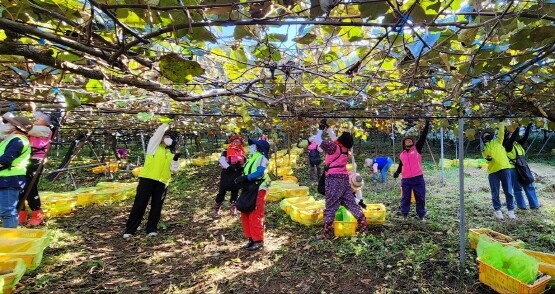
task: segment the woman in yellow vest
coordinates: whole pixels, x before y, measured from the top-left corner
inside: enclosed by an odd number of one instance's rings
[[[525,156],[526,151],[523,146],[524,146],[528,138],[533,123],[529,123],[524,134],[520,139],[519,137],[520,128],[518,128],[513,132],[508,140],[503,144],[507,153],[507,156],[511,165],[510,171],[511,173],[511,180],[513,187],[515,200],[518,208],[524,210],[528,208],[522,192],[525,193],[530,209],[539,209],[540,205],[538,200],[534,182],[528,183],[521,183],[515,168],[516,157]]]
[[[270,146],[267,140],[262,139],[260,140],[249,139],[249,157],[244,166],[243,175],[235,179],[235,183],[240,184],[246,184],[245,186],[254,185],[254,188],[258,190],[256,197],[254,210],[246,212],[241,211],[241,220],[244,234],[248,241],[242,248],[250,251],[254,251],[263,247],[264,231],[264,207],[266,195],[266,191],[269,186],[269,179],[265,172],[269,162],[269,156]],[[243,187],[244,190],[249,188]]]
[[[25,117],[13,116],[10,112],[3,115],[3,123],[0,127],[0,132],[4,139],[0,144],[0,216],[4,228],[16,228],[18,224],[18,218],[17,205],[19,198],[19,194],[26,182],[26,172],[31,152],[30,145],[28,140],[26,134],[32,127],[32,122]]]
[[[508,212],[507,213],[510,219],[516,219],[514,211],[514,201],[510,170],[511,166],[507,157],[506,151],[503,145],[505,126],[500,121],[498,134],[495,139],[492,131],[485,131],[482,133],[481,138],[484,143],[484,149],[482,153],[483,157],[488,161],[488,180],[491,188],[492,202],[495,217],[500,220],[504,219],[501,209],[501,203],[499,199],[500,189],[500,182],[505,195],[506,203]]]
[[[144,166],[139,175],[139,182],[134,203],[129,216],[123,238],[129,238],[135,233],[140,224],[150,199],[151,206],[146,227],[146,232],[148,236],[154,236],[158,235],[157,226],[161,216],[162,207],[167,191],[167,187],[170,181],[172,172],[176,172],[179,168],[179,164],[178,160],[180,153],[173,154],[171,150],[175,147],[178,138],[176,134],[166,132],[170,127],[166,124],[161,124],[157,129],[149,141],[146,153]]]

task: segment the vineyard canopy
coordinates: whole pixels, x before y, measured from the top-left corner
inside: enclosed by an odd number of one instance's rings
[[[69,107],[84,105],[96,111],[130,114],[144,121],[151,112],[168,112],[217,117],[209,122],[221,122],[220,116],[240,116],[240,125],[248,124],[251,116],[270,117],[275,124],[281,117],[319,117],[332,114],[337,117],[412,117],[435,116],[445,117],[530,116],[548,118],[547,128],[555,130],[555,113],[553,52],[555,48],[555,1],[366,0],[356,1],[304,0],[247,1],[221,0],[0,0],[0,95],[4,108],[32,100],[46,104],[53,102],[56,96],[64,96]]]

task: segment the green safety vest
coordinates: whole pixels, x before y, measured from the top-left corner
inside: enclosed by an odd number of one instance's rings
[[[521,144],[517,143],[519,142],[514,142],[512,151],[511,152],[507,152],[507,156],[511,165],[512,169],[513,168],[515,167],[513,162],[516,158],[516,154],[518,150],[518,156],[523,156],[525,155],[525,151]]]
[[[0,177],[17,176],[26,175],[27,167],[28,167],[31,150],[28,138],[26,136],[18,134],[13,134],[8,136],[5,140],[0,143],[0,154],[4,154],[5,150],[9,143],[11,141],[15,138],[19,138],[23,143],[23,148],[21,152],[18,157],[13,160],[10,167],[0,170]]]
[[[148,154],[146,156],[145,163],[143,168],[139,174],[139,177],[146,178],[158,181],[163,183],[167,185],[171,179],[171,175],[170,166],[173,159],[173,155],[170,150],[160,145],[156,150],[154,155]]]
[[[262,159],[263,155],[263,154],[257,151],[250,157],[248,159],[243,170],[243,174],[246,175],[253,173],[257,170],[258,166],[260,166],[256,164]],[[268,180],[268,175],[265,173],[262,178],[263,182],[262,181],[261,186],[265,184]]]

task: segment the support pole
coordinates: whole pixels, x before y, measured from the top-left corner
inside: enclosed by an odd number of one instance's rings
[[[440,128],[440,156],[441,174],[441,178],[440,180],[443,185],[445,185],[445,180],[444,161],[444,132],[443,128],[444,127]]]
[[[459,117],[458,121],[459,129],[458,139],[459,151],[459,214],[459,228],[460,250],[460,272],[463,273],[465,266],[465,234],[464,211],[464,156],[463,152],[464,148],[464,131],[463,133],[464,124],[463,119]]]
[[[551,138],[554,132],[551,132],[547,139],[543,145],[540,150],[537,154],[537,155],[541,154],[541,153]]]

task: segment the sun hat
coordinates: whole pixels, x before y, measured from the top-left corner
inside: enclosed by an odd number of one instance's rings
[[[361,190],[364,184],[364,183],[363,179],[361,175],[357,173],[351,173],[349,177],[349,182],[353,190],[357,191]]]

